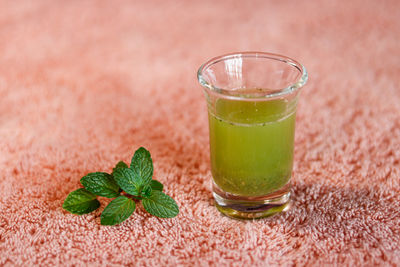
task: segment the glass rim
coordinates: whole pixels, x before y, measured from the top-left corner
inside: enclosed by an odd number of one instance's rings
[[[252,51],[248,51],[246,52],[234,52],[226,54],[212,58],[201,65],[197,72],[197,77],[200,84],[209,92],[217,94],[225,98],[234,99],[250,99],[254,100],[261,99],[259,100],[265,99],[281,97],[292,94],[296,92],[306,84],[308,79],[308,74],[306,68],[301,64],[297,61],[289,57],[273,53]],[[235,95],[234,91],[221,88],[215,86],[210,84],[203,76],[203,71],[213,65],[222,61],[225,61],[234,58],[261,58],[280,61],[296,68],[301,74],[300,78],[290,85],[286,87],[278,89],[274,89],[271,93],[271,89],[265,89],[264,91],[262,87],[258,93],[265,91],[265,95],[258,95],[253,97],[237,93]]]

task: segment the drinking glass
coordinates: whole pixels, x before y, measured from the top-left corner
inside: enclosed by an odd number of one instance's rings
[[[213,194],[217,210],[230,217],[250,219],[259,218],[273,215],[289,208],[290,200],[290,181],[292,173],[296,109],[300,90],[306,83],[308,78],[306,69],[297,61],[285,56],[262,52],[239,52],[216,57],[203,64],[197,72],[199,82],[203,88],[208,106],[210,153],[211,169],[213,181]]]

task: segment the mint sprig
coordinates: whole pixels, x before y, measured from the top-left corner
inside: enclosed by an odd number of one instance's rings
[[[101,225],[113,225],[121,223],[130,217],[134,211],[137,203],[141,201],[145,210],[155,216],[162,218],[171,218],[178,215],[179,209],[175,201],[169,196],[162,192],[164,187],[161,182],[152,179],[153,173],[153,164],[150,153],[145,148],[141,147],[134,154],[131,161],[130,167],[122,161],[118,162],[114,168],[111,174],[103,172],[96,172],[90,173],[80,179],[81,183],[85,188],[78,189],[70,193],[64,201],[63,208],[71,213],[79,215],[89,213],[99,208],[100,204],[95,195],[110,198],[115,198],[106,206],[101,215]]]

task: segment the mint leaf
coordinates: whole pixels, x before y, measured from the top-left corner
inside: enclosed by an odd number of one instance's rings
[[[135,209],[135,202],[131,199],[125,196],[119,196],[108,204],[101,215],[101,224],[104,225],[113,225],[118,224],[124,221],[131,216]]]
[[[63,204],[63,208],[68,211],[74,214],[82,215],[83,214],[89,213],[95,210],[100,207],[100,202],[96,199],[96,195],[95,195],[83,188],[80,188],[70,193],[65,200]]]
[[[121,168],[129,168],[127,164],[125,162],[121,161],[119,161],[113,169],[112,175],[116,169]]]
[[[125,168],[128,168],[128,166],[125,162],[121,161],[120,161],[116,164],[115,168],[123,168],[121,167]]]
[[[142,201],[143,206],[145,210],[151,214],[161,218],[171,218],[177,216],[179,212],[179,209],[175,201],[170,197],[162,192],[157,190],[153,190],[150,197],[148,198],[144,198]]]
[[[81,184],[85,187],[85,189],[94,194],[105,197],[112,198],[119,196],[119,187],[116,183],[111,175],[103,172],[93,172],[95,173],[90,173],[85,176],[80,180]]]
[[[152,180],[150,184],[150,185],[153,190],[157,190],[162,191],[163,189],[163,184],[160,182],[156,180]]]
[[[142,186],[142,180],[136,176],[132,170],[128,168],[119,168],[115,170],[114,174],[114,178],[116,182],[125,192],[129,194],[138,196],[140,194]]]
[[[142,191],[141,194],[142,197],[150,197],[152,192],[152,187],[150,185],[146,185],[146,187],[145,185]]]
[[[132,158],[130,167],[134,173],[134,175],[143,181],[141,184],[146,185],[150,183],[153,175],[153,164],[150,153],[145,148],[141,147],[135,152],[135,153],[133,157]]]

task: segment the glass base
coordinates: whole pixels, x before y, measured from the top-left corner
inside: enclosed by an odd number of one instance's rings
[[[213,194],[216,207],[220,212],[229,217],[241,219],[257,219],[272,216],[283,211],[287,211],[290,207],[290,184],[285,185],[283,188],[277,191],[261,197],[242,197],[225,193],[223,193],[214,183],[213,190]]]

